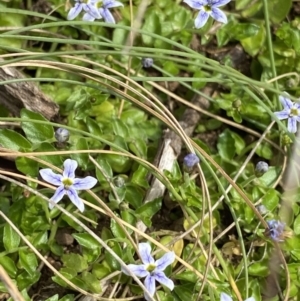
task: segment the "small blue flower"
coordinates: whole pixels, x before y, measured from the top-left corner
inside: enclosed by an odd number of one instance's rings
[[[279,96],[279,99],[282,104],[284,108],[283,110],[278,112],[274,112],[274,113],[277,117],[279,120],[288,119],[288,128],[287,126],[288,131],[292,133],[296,133],[297,129],[297,122],[300,122],[300,104],[292,102],[288,97],[284,96]]]
[[[51,169],[47,168],[39,171],[42,178],[53,185],[58,186],[55,193],[51,199],[53,202],[58,203],[62,199],[65,194],[67,194],[73,204],[82,212],[84,211],[84,204],[80,198],[79,198],[76,190],[85,190],[90,189],[96,185],[97,181],[94,177],[88,176],[82,179],[75,178],[75,171],[78,165],[78,163],[74,160],[68,159],[64,161],[64,168],[63,175],[58,174],[54,173]],[[51,210],[54,206],[49,202],[49,207]]]
[[[183,2],[187,4],[192,8],[199,10],[198,16],[196,17],[195,22],[195,26],[197,29],[203,27],[206,23],[209,17],[210,16],[217,21],[223,23],[227,23],[227,18],[225,14],[218,7],[222,6],[230,2],[232,0],[184,0]]]
[[[100,7],[98,9],[99,17],[96,17],[88,12],[83,16],[83,20],[88,21],[94,21],[95,19],[99,19],[103,18],[105,22],[114,24],[116,23],[114,18],[112,14],[109,9],[112,8],[122,6],[124,5],[121,2],[113,0],[96,0],[96,7]]]
[[[233,301],[231,297],[227,294],[222,292],[221,295],[220,301]],[[255,301],[254,297],[249,297],[251,298],[247,298],[245,301]]]
[[[283,241],[283,236],[285,227],[285,223],[277,220],[268,220],[267,223],[269,228],[267,232],[268,232],[269,238],[270,236],[273,240],[278,242]]]
[[[68,20],[72,20],[76,18],[81,12],[83,10],[91,16],[92,16],[95,18],[101,18],[101,17],[97,8],[95,5],[97,1],[98,0],[87,0],[89,1],[83,0],[73,0],[75,1],[75,5],[70,10],[67,17]]]
[[[130,264],[126,267],[136,276],[141,278],[146,277],[144,283],[145,286],[151,295],[154,296],[156,288],[155,281],[157,281],[171,290],[175,289],[174,288],[174,284],[172,280],[167,277],[164,272],[165,268],[174,262],[175,258],[174,252],[169,252],[167,253],[159,259],[155,261],[151,254],[151,249],[150,244],[146,243],[139,243],[139,251],[141,259],[143,264],[138,265]],[[147,301],[151,299],[145,294],[144,296]],[[122,269],[123,273],[129,275],[127,271]]]
[[[187,155],[186,155],[183,160],[184,168],[185,166],[188,170],[192,169],[195,165],[199,163],[199,159],[196,154],[192,153],[191,153]]]

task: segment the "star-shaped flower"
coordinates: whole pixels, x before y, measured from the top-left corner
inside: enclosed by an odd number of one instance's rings
[[[83,20],[88,21],[94,21],[95,19],[99,19],[103,18],[105,22],[115,24],[115,20],[112,14],[109,9],[112,8],[122,6],[124,5],[121,2],[113,0],[99,0],[97,1],[96,2],[96,7],[100,7],[98,9],[99,17],[96,17],[88,12],[83,16]]]
[[[231,297],[227,294],[222,292],[221,295],[220,301],[233,301]],[[249,297],[251,298],[247,298],[245,301],[255,301],[254,297]]]
[[[192,8],[199,10],[199,12],[195,20],[195,26],[197,29],[203,27],[206,23],[209,17],[210,16],[217,21],[223,23],[227,23],[227,18],[225,14],[218,7],[222,6],[230,2],[232,0],[184,0],[183,2],[187,4]]]
[[[67,17],[68,20],[72,20],[76,18],[81,12],[83,10],[87,13],[95,18],[99,18],[101,17],[97,8],[95,5],[97,1],[98,0],[87,0],[89,1],[83,0],[73,0],[75,1],[75,5],[70,10]]]
[[[278,112],[274,112],[278,119],[282,120],[284,119],[288,119],[288,128],[287,126],[288,131],[292,133],[296,133],[297,129],[297,122],[300,122],[300,104],[292,102],[288,97],[284,96],[279,96],[279,99],[283,106],[283,110]]]
[[[73,204],[82,212],[84,211],[84,204],[78,196],[77,190],[85,190],[90,189],[96,185],[97,181],[94,177],[88,176],[83,179],[75,178],[75,171],[78,165],[78,163],[74,160],[68,159],[64,161],[64,168],[63,175],[58,174],[54,173],[51,169],[47,168],[39,171],[42,178],[46,181],[58,187],[55,192],[55,193],[51,199],[53,202],[58,203],[62,199],[65,194],[67,194]],[[55,206],[49,202],[49,208],[51,209]]]
[[[157,281],[171,290],[174,288],[174,284],[172,280],[167,277],[164,272],[165,268],[174,262],[175,258],[175,252],[169,252],[164,255],[159,259],[155,261],[151,254],[151,246],[147,243],[139,243],[139,251],[141,259],[143,264],[138,265],[130,264],[126,267],[136,276],[141,278],[146,277],[144,283],[145,286],[153,297],[156,289],[155,281]],[[122,269],[123,273],[130,275],[125,269]],[[150,300],[146,293],[144,296],[146,300]]]

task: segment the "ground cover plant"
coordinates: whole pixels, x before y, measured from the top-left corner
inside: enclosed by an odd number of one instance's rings
[[[65,0],[0,1],[0,78],[0,152],[1,156],[0,181],[0,300],[86,301],[90,300],[225,301],[300,300],[299,268],[300,264],[299,150],[298,123],[300,119],[299,84],[300,32],[300,2],[289,0],[185,0],[181,1],[161,0]]]

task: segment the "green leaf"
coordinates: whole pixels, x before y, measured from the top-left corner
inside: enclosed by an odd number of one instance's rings
[[[6,129],[0,129],[0,144],[1,146],[9,149],[12,150],[18,151],[22,149],[29,150],[31,149],[31,144],[28,140],[18,133],[14,131]]]
[[[86,169],[89,160],[88,155],[87,153],[76,153],[71,155],[72,159],[77,161],[79,166],[80,166],[84,169]],[[87,139],[83,138],[79,138],[71,148],[73,150],[87,150],[89,149],[87,141]]]
[[[296,235],[299,235],[300,233],[300,215],[298,215],[295,220],[294,223],[294,231]]]
[[[260,26],[256,24],[248,23],[238,23],[233,26],[232,27],[230,31],[230,36],[235,39],[238,40],[240,40],[255,36],[256,35],[257,35],[260,30]]]
[[[26,157],[17,157],[15,161],[17,169],[21,172],[27,175],[32,176],[37,176],[38,172],[38,162]]]
[[[98,168],[96,168],[96,174],[97,178],[101,185],[102,185],[113,178],[113,172],[110,164],[103,158],[99,156],[96,161],[98,161],[97,162],[101,168],[101,170]]]
[[[283,0],[285,1],[279,0],[271,0],[273,1],[268,1],[268,8],[270,20],[274,23],[279,23],[284,20],[287,16],[292,6],[292,0]]]
[[[147,16],[147,17],[144,21],[142,28],[142,30],[147,31],[145,32],[160,34],[161,32],[160,21],[156,10],[152,10]],[[152,43],[153,45],[153,38],[148,35],[144,34],[142,34],[142,40],[145,45],[150,46]]]
[[[68,294],[66,295],[60,299],[58,300],[61,301],[74,301],[74,295],[72,294]]]
[[[221,157],[222,158],[229,161],[232,160],[235,154],[235,141],[230,132],[227,128],[219,137],[219,139],[217,145],[218,150]]]
[[[101,246],[90,234],[86,233],[73,233],[72,235],[80,245],[92,250],[100,249],[101,247]]]
[[[60,295],[56,294],[55,295],[45,300],[46,301],[58,301],[59,300],[59,296]]]
[[[125,200],[135,209],[139,208],[142,204],[143,199],[144,197],[144,193],[142,189],[139,186],[131,184],[126,184]]]
[[[114,134],[124,138],[126,138],[130,135],[128,135],[129,132],[127,127],[125,123],[119,119],[115,119],[112,121],[112,125],[114,133]]]
[[[126,237],[126,235],[124,231],[118,223],[113,219],[111,219],[110,226],[110,228],[115,238],[122,238]]]
[[[249,37],[245,39],[241,39],[240,41],[244,49],[249,55],[253,57],[253,56],[257,55],[264,45],[265,43],[266,38],[266,34],[264,26],[264,23],[260,22],[258,24],[260,28],[256,35]]]
[[[71,253],[69,254],[63,254],[61,258],[62,262],[63,262],[65,267],[68,268],[72,269],[75,271],[73,272],[79,273],[87,269],[88,268],[88,264],[85,258],[82,256],[78,254]]]
[[[52,126],[48,124],[41,124],[35,123],[31,121],[26,122],[22,121],[21,125],[24,132],[28,140],[35,144],[38,144],[47,140],[53,139],[54,135],[54,131]],[[30,119],[48,122],[48,120],[40,114],[33,112],[30,111],[26,109],[22,109],[21,112],[21,118],[26,119]]]
[[[134,171],[134,172],[132,176],[131,183],[134,184],[138,185],[146,189],[150,188],[149,187],[149,184],[147,180],[148,169],[140,165],[139,165],[138,169]]]
[[[269,189],[265,195],[264,195],[262,199],[262,203],[266,208],[268,210],[271,212],[276,208],[277,208],[279,201],[279,196],[278,192],[274,189]]]
[[[55,154],[56,155],[39,156],[39,158],[58,167],[61,167],[63,163],[63,157]],[[51,144],[47,142],[44,142],[37,146],[35,149],[36,152],[54,152],[58,150]],[[43,168],[45,167],[43,166],[42,166]]]
[[[17,278],[18,289],[20,290],[27,289],[37,282],[38,282],[39,279],[41,275],[41,273],[37,270],[30,274],[29,274],[25,271],[18,275]]]
[[[15,278],[15,277],[17,273],[17,268],[14,261],[9,257],[7,256],[1,256],[0,259],[0,264],[6,271],[10,277]]]
[[[148,202],[144,204],[136,210],[136,213],[149,228],[151,226],[151,222],[150,220],[154,215],[156,213],[161,209],[162,202],[160,198],[159,199],[155,199],[152,201]]]
[[[267,260],[263,260],[265,261],[256,262],[250,265],[248,269],[249,273],[249,275],[255,276],[266,277],[269,273],[268,261]]]
[[[268,160],[272,159],[273,155],[273,153],[272,149],[269,144],[265,143],[261,143],[263,144],[260,144],[256,150],[256,154],[261,157],[265,159],[269,159]]]
[[[99,294],[101,291],[100,281],[91,273],[87,272],[86,272],[82,274],[81,278],[87,285],[89,290],[93,293]]]
[[[19,260],[18,264],[21,268],[25,269],[28,274],[32,276],[35,275],[38,264],[38,262],[35,254],[30,251],[22,249],[20,249],[19,252]]]
[[[98,279],[102,279],[103,278],[109,274],[110,274],[110,269],[106,266],[102,264],[96,263],[93,265],[93,269],[92,272]]]
[[[193,300],[193,297],[194,285],[190,284],[184,284],[186,285],[181,285],[175,286],[174,291],[178,298],[178,300],[183,301],[189,301]]]
[[[10,251],[15,250],[17,249],[20,243],[20,237],[12,228],[9,224],[5,224],[4,228],[3,239],[4,246],[6,251]]]

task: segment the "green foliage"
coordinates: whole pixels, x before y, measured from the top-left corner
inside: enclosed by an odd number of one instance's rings
[[[58,0],[46,0],[41,8],[35,3],[13,0],[0,3],[1,18],[0,47],[4,60],[0,64],[7,77],[2,83],[3,91],[10,88],[9,100],[28,97],[15,88],[18,83],[7,68],[20,67],[26,78],[33,78],[39,88],[59,106],[59,114],[50,121],[34,110],[35,104],[22,108],[18,119],[10,106],[4,107],[7,98],[1,102],[0,123],[1,166],[0,175],[0,263],[26,301],[38,298],[48,301],[72,301],[78,299],[79,293],[96,294],[97,298],[139,298],[144,292],[131,278],[123,274],[120,262],[139,264],[139,255],[132,243],[151,241],[157,259],[165,253],[160,244],[175,252],[179,259],[164,272],[176,283],[172,292],[163,286],[155,291],[161,301],[219,300],[221,291],[233,296],[240,294],[243,300],[251,296],[260,301],[271,276],[284,298],[299,298],[300,225],[299,208],[298,168],[296,135],[287,132],[285,120],[266,129],[274,119],[274,112],[283,109],[277,97],[286,91],[294,102],[299,97],[300,45],[298,7],[296,2],[279,0],[266,1],[236,0],[221,8],[228,18],[227,24],[215,23],[211,17],[202,29],[194,29],[194,19],[199,13],[181,1],[162,0],[123,2],[124,7],[111,10],[117,24],[106,24],[102,18],[94,22],[63,21],[74,1],[66,1],[66,7]],[[39,169],[50,168],[59,174],[67,157],[77,161],[76,177],[94,176],[99,181],[91,192],[79,192],[86,208],[83,213],[75,211],[67,195],[58,203],[69,215],[57,208],[49,209],[47,199],[53,197],[54,190],[41,181]],[[272,266],[278,265],[271,237],[262,222],[273,219],[286,221],[286,228],[279,243],[290,277],[290,292],[286,283],[286,275],[281,269],[276,276]],[[201,168],[188,171],[182,167],[182,158],[193,150],[199,156]],[[158,154],[162,140],[164,145],[172,149],[177,160],[165,165]],[[65,143],[57,143],[53,133],[59,126],[70,130],[70,139]],[[51,274],[36,252],[40,252],[73,286],[68,285],[57,273]],[[255,177],[255,164],[262,159],[271,165],[262,177]],[[163,140],[165,129],[173,130],[180,140]],[[155,64],[150,68],[141,68],[141,58],[153,58]],[[6,216],[36,249],[32,249],[7,221]],[[45,297],[35,295],[46,286],[54,289]],[[190,139],[183,135],[182,128],[194,129]],[[262,204],[267,210],[261,214],[253,208]],[[0,293],[6,293],[9,289],[1,282]],[[160,185],[153,189],[153,179],[159,179]],[[192,105],[196,110],[192,112],[185,110]]]

